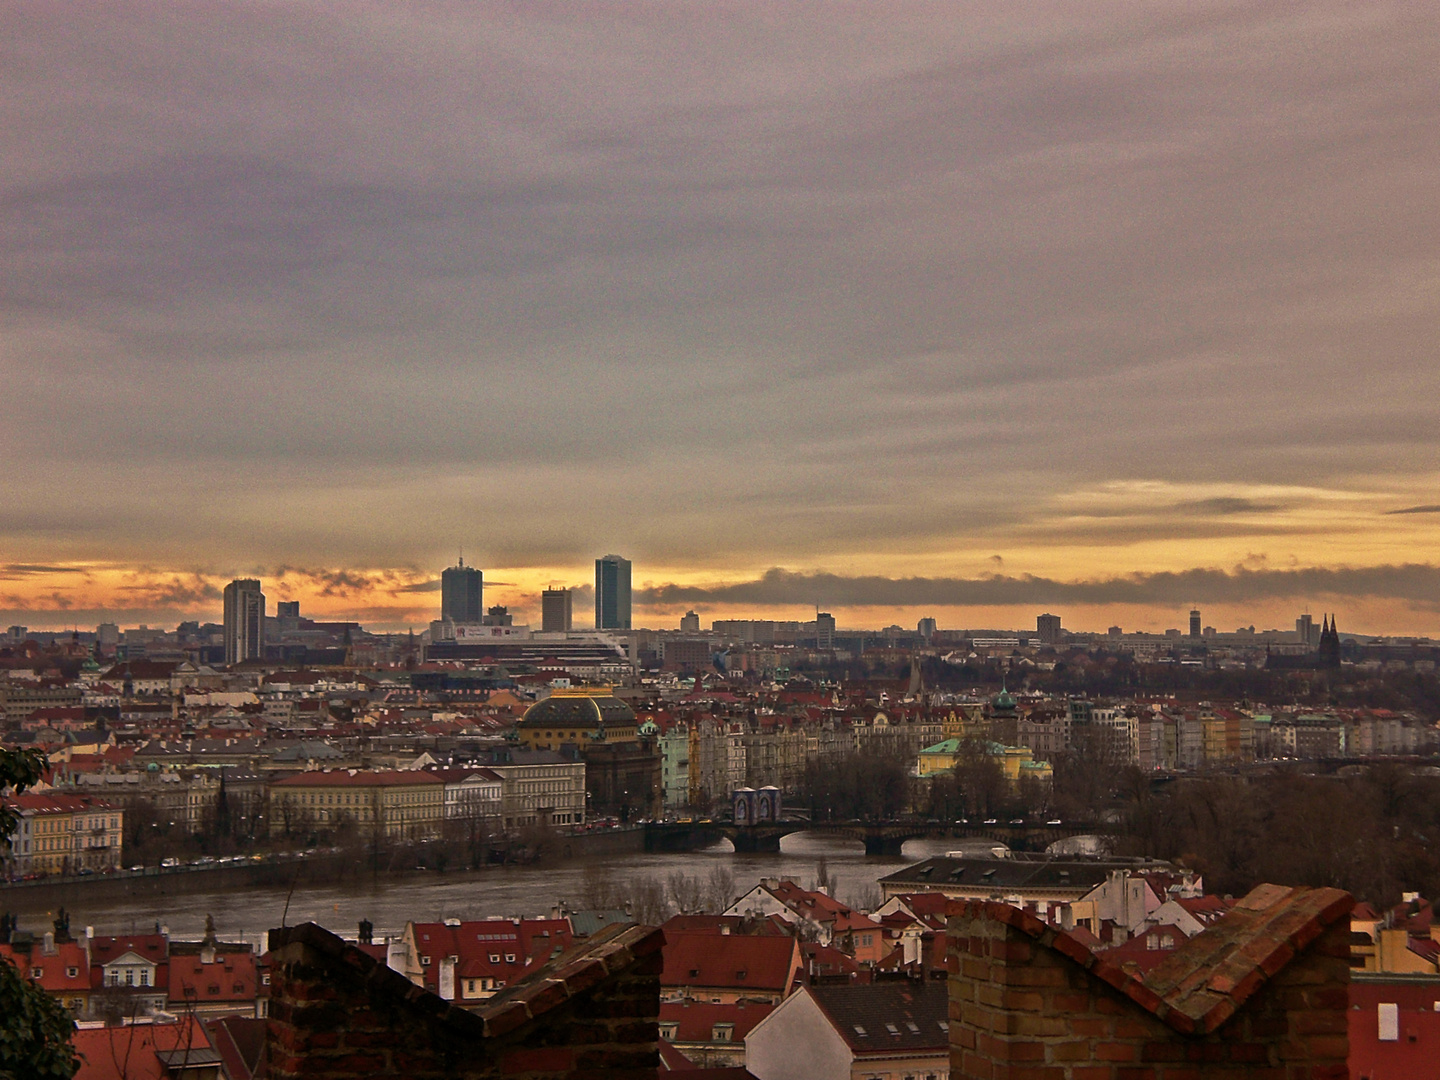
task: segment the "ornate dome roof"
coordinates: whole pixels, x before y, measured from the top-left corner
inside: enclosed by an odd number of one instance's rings
[[[636,715],[632,708],[606,691],[557,691],[550,696],[529,707],[520,723],[527,727],[547,726],[566,727],[599,727],[607,724],[624,726],[636,723]]]

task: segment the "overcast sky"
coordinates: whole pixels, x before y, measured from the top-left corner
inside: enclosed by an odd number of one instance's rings
[[[219,615],[216,587],[235,574],[262,574],[270,596],[389,627],[433,618],[432,581],[460,548],[496,582],[486,595],[530,613],[541,585],[593,581],[593,558],[614,550],[634,559],[640,624],[671,625],[679,610],[797,616],[821,604],[852,626],[938,615],[942,626],[1025,625],[1048,606],[1079,628],[1179,626],[1193,602],[1219,625],[1289,625],[1300,609],[1340,611],[1344,630],[1440,633],[1439,487],[1440,31],[1432,4],[1345,3],[580,3],[0,4],[0,564],[0,618],[37,627]]]

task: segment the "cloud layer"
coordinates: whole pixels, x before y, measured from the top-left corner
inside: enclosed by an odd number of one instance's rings
[[[1033,581],[1086,582],[1162,604],[1168,587],[1259,590],[1287,565],[1386,578],[1432,562],[1440,371],[1431,354],[1440,301],[1436,70],[1440,28],[1424,5],[1220,3],[831,3],[801,12],[758,3],[596,3],[287,6],[68,5],[11,11],[0,47],[0,370],[0,555],[20,568],[96,563],[218,579],[258,567],[330,567],[302,584],[319,606],[425,591],[458,545],[510,581],[583,580],[594,555],[619,549],[651,583],[746,579],[780,564],[846,580],[924,581],[971,596],[998,552],[1019,596]],[[55,579],[0,570],[22,610],[44,610]]]

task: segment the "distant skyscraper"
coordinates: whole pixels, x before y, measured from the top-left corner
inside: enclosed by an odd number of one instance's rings
[[[457,624],[479,624],[483,615],[483,576],[481,571],[473,567],[465,567],[462,556],[455,567],[447,568],[442,573],[441,586],[441,621],[448,619]]]
[[[933,637],[937,630],[937,621],[931,617],[926,617],[919,620],[917,627],[917,632],[920,637],[928,643]]]
[[[595,624],[597,629],[604,630],[614,629],[631,630],[631,588],[632,566],[630,561],[612,553],[596,560],[596,576],[595,591],[596,611]]]
[[[698,614],[690,609],[681,619],[679,628],[681,632],[690,633],[698,633],[700,630],[700,618]]]
[[[264,643],[265,598],[259,581],[254,579],[238,579],[226,586],[223,595],[223,622],[225,663],[232,665],[255,659],[263,659]]]
[[[1062,620],[1060,616],[1047,613],[1037,616],[1037,634],[1042,644],[1054,644],[1059,641],[1062,633]]]
[[[823,650],[830,650],[834,648],[836,621],[833,615],[827,612],[817,612],[816,623],[817,648]]]
[[[547,632],[568,632],[572,630],[573,614],[573,599],[571,590],[567,588],[542,590],[542,631]]]
[[[1296,620],[1296,632],[1301,642],[1309,646],[1314,646],[1318,641],[1319,628],[1315,627],[1311,614],[1305,613]]]
[[[1202,635],[1202,621],[1200,609],[1191,609],[1189,616],[1189,636],[1193,638],[1200,638]]]

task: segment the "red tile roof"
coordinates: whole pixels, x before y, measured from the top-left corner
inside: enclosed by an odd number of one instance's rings
[[[441,958],[457,956],[456,975],[458,979],[491,977],[510,985],[543,966],[572,945],[572,928],[566,919],[528,919],[517,922],[502,919],[465,922],[455,925],[440,923],[413,923],[415,946],[422,959],[429,957],[430,963],[422,967],[425,986],[434,993],[438,988],[438,976]]]
[[[72,1044],[80,1056],[81,1065],[73,1080],[165,1080],[174,1075],[161,1060],[161,1055],[176,1055],[177,1062],[192,1056],[196,1064],[202,1056],[217,1057],[208,1039],[204,1025],[197,1018],[191,1017],[176,1023],[108,1027],[79,1030],[72,1034]]]
[[[187,1004],[203,1006],[209,1003],[252,1003],[257,995],[258,980],[255,958],[252,953],[221,952],[211,963],[204,963],[200,955],[171,955],[168,976],[168,995],[170,1003],[182,1007]]]
[[[733,1024],[732,1042],[740,1043],[754,1026],[767,1016],[776,1007],[771,1003],[743,1002],[723,1004],[687,1000],[683,1002],[661,1002],[659,1010],[659,1020],[662,1025],[672,1021],[678,1028],[670,1039],[672,1043],[707,1043],[713,1041],[713,1031],[716,1024]]]
[[[793,938],[769,936],[728,936],[720,949],[714,934],[676,933],[666,935],[661,984],[670,987],[702,987],[738,990],[751,989],[783,994],[788,991],[794,974],[800,964],[798,944]]]
[[[9,961],[28,979],[33,979],[44,989],[56,995],[72,992],[88,993],[91,988],[91,970],[83,945],[73,942],[57,944],[55,954],[45,955],[41,941],[36,940],[31,951],[17,950],[8,944],[0,944],[0,958]],[[40,976],[34,975],[38,968]]]

